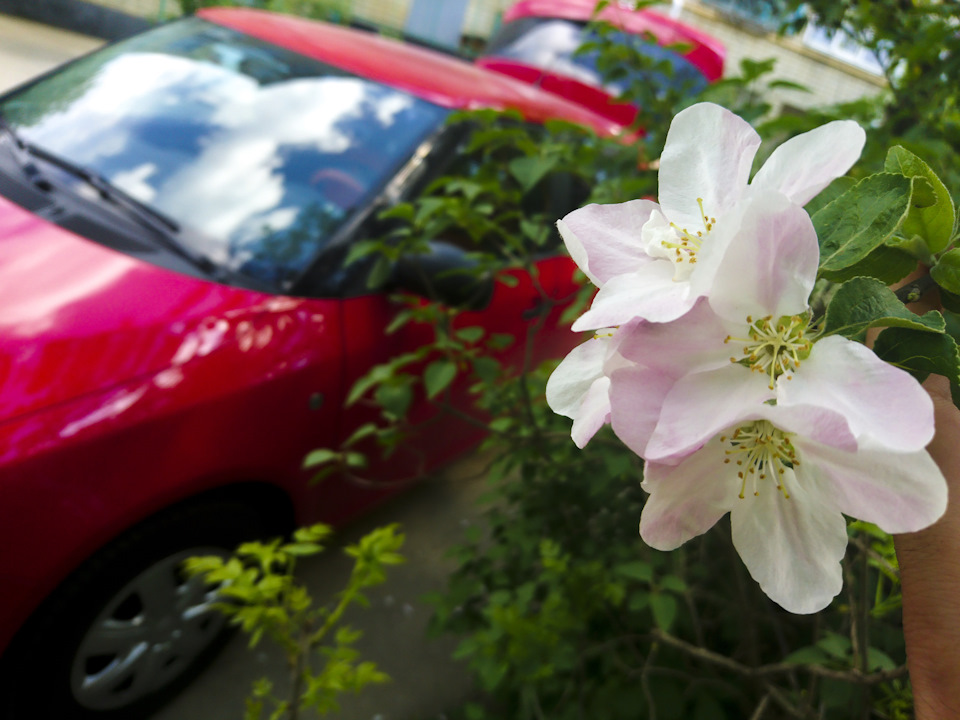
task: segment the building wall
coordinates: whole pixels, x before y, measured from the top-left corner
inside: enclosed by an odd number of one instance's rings
[[[789,106],[801,109],[850,101],[877,94],[887,86],[883,78],[805,46],[799,38],[782,37],[737,18],[733,18],[719,10],[694,0],[685,0],[680,17],[681,21],[698,28],[717,38],[727,47],[725,75],[739,75],[740,60],[746,58],[757,61],[772,58],[776,59],[773,77],[801,84],[812,92],[806,93],[791,90],[774,89],[770,102],[776,106]]]

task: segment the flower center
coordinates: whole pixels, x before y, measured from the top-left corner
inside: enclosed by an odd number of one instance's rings
[[[796,457],[796,453],[790,438],[795,434],[782,431],[767,420],[758,420],[739,427],[729,436],[721,436],[720,440],[726,444],[724,464],[735,462],[738,467],[738,477],[742,480],[739,498],[744,499],[748,481],[751,485],[754,496],[759,496],[759,483],[768,479],[776,480],[776,487],[788,500],[791,496],[782,482],[787,469],[793,469],[800,464]]]
[[[744,364],[752,370],[762,372],[770,377],[769,387],[773,390],[776,379],[785,374],[789,380],[791,375],[799,366],[802,360],[808,357],[812,347],[812,342],[806,335],[810,320],[809,315],[780,316],[775,322],[771,315],[755,320],[748,315],[746,321],[748,328],[746,338],[727,336],[723,342],[735,341],[744,343],[743,358],[730,357],[731,362]]]
[[[716,222],[716,218],[709,218],[703,210],[703,198],[697,198],[698,205],[704,229],[692,232],[685,228],[681,228],[671,221],[670,226],[674,231],[674,236],[661,240],[661,246],[672,254],[674,263],[692,265],[696,263],[697,256],[705,236],[709,234]]]
[[[703,198],[697,199],[703,226],[702,230],[691,231],[670,222],[659,212],[654,213],[642,229],[642,238],[647,252],[650,256],[670,260],[674,265],[674,281],[687,281],[690,276],[697,261],[697,256],[704,241],[716,224],[716,218],[708,217],[703,208]]]

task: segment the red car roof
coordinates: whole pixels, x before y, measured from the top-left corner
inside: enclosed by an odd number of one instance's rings
[[[725,55],[725,48],[719,40],[690,26],[646,9],[636,10],[612,2],[604,8],[599,17],[631,34],[652,33],[660,45],[683,44],[693,46],[684,56],[702,71],[707,79],[711,82],[722,78]],[[520,0],[504,13],[504,22],[530,17],[555,18],[586,22],[593,19],[597,0]]]
[[[327,63],[356,74],[405,91],[436,104],[453,109],[515,109],[530,121],[541,122],[551,119],[561,119],[587,126],[604,135],[618,134],[621,126],[581,106],[523,83],[440,53],[366,32],[320,22],[258,10],[237,8],[210,8],[198,11],[197,15],[207,20]]]

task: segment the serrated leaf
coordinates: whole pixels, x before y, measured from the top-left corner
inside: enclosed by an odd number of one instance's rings
[[[441,359],[433,362],[428,365],[424,372],[423,380],[427,395],[427,397],[431,399],[447,388],[456,376],[457,372],[457,367],[455,363],[449,360]]]
[[[841,196],[818,211],[812,218],[820,243],[821,256],[820,267],[823,271],[837,271],[849,267],[862,260],[891,237],[908,212],[912,181],[899,174],[881,173],[864,178]]]
[[[879,334],[873,349],[880,358],[911,373],[915,378],[922,382],[931,373],[942,375],[956,383],[960,381],[960,354],[953,338],[946,334],[938,334],[905,328],[891,327]]]
[[[901,146],[895,146],[889,150],[885,163],[885,171],[900,173],[907,177],[923,179],[929,186],[932,198],[915,199],[903,224],[902,233],[908,237],[915,235],[923,238],[931,253],[937,253],[946,248],[952,236],[956,217],[956,212],[951,195],[936,173],[921,159]]]
[[[854,186],[857,181],[849,176],[842,176],[835,179],[804,206],[811,218],[815,213]]]
[[[960,249],[954,248],[942,255],[936,264],[930,270],[930,274],[934,281],[942,288],[955,295],[960,294]]]
[[[677,604],[676,600],[672,595],[664,594],[652,594],[650,597],[650,605],[654,620],[658,628],[667,633],[672,626],[677,614]]]
[[[934,310],[920,317],[907,309],[891,289],[876,279],[860,277],[849,281],[837,289],[828,307],[823,330],[823,336],[838,334],[848,338],[859,338],[869,327],[905,327],[927,332],[942,333],[945,327],[943,317]]]
[[[875,278],[887,285],[891,285],[901,280],[916,269],[917,261],[915,257],[900,249],[886,245],[882,245],[870,253],[862,260],[849,267],[836,271],[821,271],[821,277],[832,282],[841,283],[857,277],[870,277]]]

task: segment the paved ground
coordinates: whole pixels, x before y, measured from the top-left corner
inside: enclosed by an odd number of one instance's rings
[[[0,91],[5,90],[68,60],[99,47],[103,41],[56,29],[43,25],[0,14]]]
[[[360,647],[365,658],[375,661],[394,681],[345,700],[343,710],[337,717],[343,720],[430,720],[443,718],[443,712],[471,694],[471,682],[465,669],[449,659],[455,644],[454,640],[428,641],[424,633],[430,610],[420,599],[425,593],[442,588],[452,564],[444,558],[447,549],[459,540],[464,528],[476,520],[475,497],[483,490],[481,458],[471,458],[441,477],[430,479],[382,507],[343,533],[340,542],[351,543],[373,527],[399,521],[408,535],[404,553],[409,563],[394,569],[387,584],[371,592],[372,608],[355,613],[350,621],[365,634]],[[282,659],[265,647],[250,653],[242,636],[237,635],[204,675],[157,713],[154,720],[239,720],[243,715],[243,702],[253,679],[266,675],[282,682],[286,675]],[[94,49],[102,42],[0,14],[0,92],[74,57]],[[303,576],[317,598],[343,587],[350,565],[336,549],[303,566]]]

